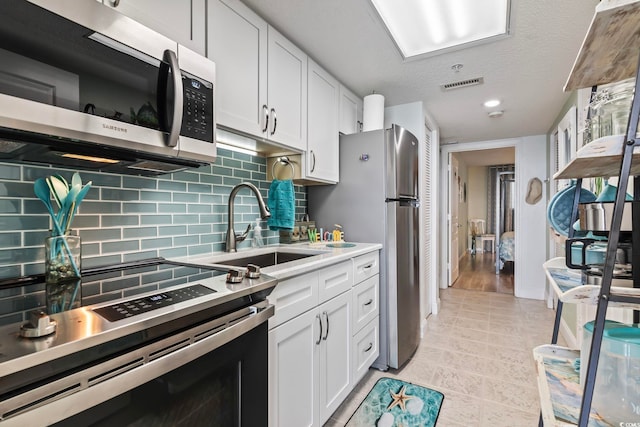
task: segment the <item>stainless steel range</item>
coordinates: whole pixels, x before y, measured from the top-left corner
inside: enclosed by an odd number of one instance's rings
[[[125,283],[151,277],[164,278],[157,290],[119,300],[77,308],[48,316],[35,314],[28,324],[11,325],[0,328],[0,420],[6,426],[67,425],[119,425],[162,426],[166,425],[253,426],[267,425],[267,321],[274,311],[265,299],[277,283],[276,279],[261,274],[255,269],[233,269],[225,275],[225,268],[173,262],[159,258],[83,271],[83,288],[108,278]],[[34,285],[41,279],[37,278],[14,280],[16,286]],[[33,338],[23,337],[41,334],[45,336]],[[12,286],[5,280],[0,286]]]

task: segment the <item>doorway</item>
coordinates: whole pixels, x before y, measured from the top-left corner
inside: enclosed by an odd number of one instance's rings
[[[460,289],[514,294],[514,251],[505,242],[514,244],[514,207],[515,147],[454,152],[449,154],[449,227],[450,239],[449,286]],[[505,253],[501,249],[510,251]]]

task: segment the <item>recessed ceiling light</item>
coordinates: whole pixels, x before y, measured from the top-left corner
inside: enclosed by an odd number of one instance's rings
[[[489,117],[492,118],[496,118],[501,117],[504,113],[504,111],[500,110],[496,111],[493,111],[488,113]]]
[[[457,0],[453,1],[431,0],[404,0],[399,2],[395,0],[371,0],[391,36],[404,58],[440,53],[446,50],[459,49],[474,44],[491,41],[497,37],[503,37],[509,34],[510,0]]]
[[[494,99],[490,100],[489,100],[484,103],[484,106],[487,107],[491,108],[500,105],[500,100]]]

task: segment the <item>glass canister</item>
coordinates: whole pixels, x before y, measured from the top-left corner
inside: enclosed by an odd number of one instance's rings
[[[635,79],[628,79],[619,82],[613,83],[599,87],[593,100],[589,105],[590,113],[590,117],[589,124],[591,141],[605,136],[625,134],[627,128],[627,124],[635,87]]]
[[[580,356],[580,384],[584,385],[585,383],[591,344],[594,326],[594,322],[591,321],[584,324],[583,327],[582,342]],[[608,330],[615,329],[629,326],[623,323],[611,320],[605,320],[604,334],[608,334]],[[603,362],[599,361],[599,368],[602,363]]]
[[[640,329],[632,326],[611,329],[603,337],[602,346],[594,390],[592,407],[605,421],[614,426],[631,424],[640,420]]]

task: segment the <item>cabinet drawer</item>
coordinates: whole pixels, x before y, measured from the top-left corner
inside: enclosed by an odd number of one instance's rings
[[[275,315],[269,319],[269,330],[315,307],[319,304],[318,282],[318,276],[317,272],[307,274],[280,281],[268,297],[269,302],[275,306]]]
[[[319,294],[320,302],[323,302],[333,298],[350,289],[353,285],[353,277],[352,264],[350,260],[348,260],[323,269],[319,271]]]
[[[359,332],[355,336],[353,341],[352,362],[352,371],[353,375],[352,384],[355,386],[362,378],[379,355],[379,317],[377,316]]]
[[[362,255],[353,259],[354,265],[354,283],[358,284],[359,283],[379,273],[379,251],[375,251],[370,253]]]
[[[358,331],[375,317],[379,315],[379,275],[376,275],[353,287],[353,314],[352,325],[353,331]]]

